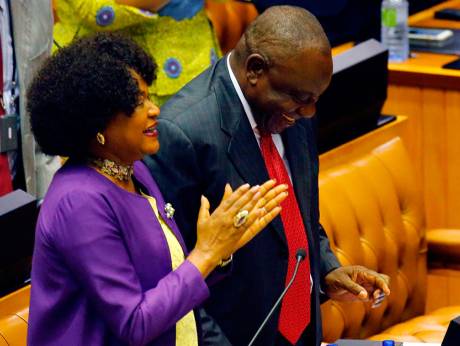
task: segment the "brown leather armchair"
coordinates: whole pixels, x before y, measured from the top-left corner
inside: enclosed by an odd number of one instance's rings
[[[26,346],[27,328],[27,324],[29,312],[30,286],[27,286],[17,291],[0,299],[0,346],[5,346],[9,345],[14,346]]]
[[[329,342],[341,338],[369,338],[375,340],[393,339],[399,341],[440,342],[444,335],[449,321],[460,314],[460,306],[446,307],[424,315],[425,309],[427,282],[427,242],[423,211],[421,192],[416,182],[410,160],[401,140],[397,137],[339,164],[332,164],[321,170],[319,179],[321,222],[328,234],[333,250],[342,264],[360,264],[391,276],[391,294],[379,308],[372,309],[369,303],[356,302],[344,303],[329,301],[322,306],[324,339]],[[437,239],[443,252],[450,248],[451,254],[460,258],[459,246],[446,245],[444,236]]]

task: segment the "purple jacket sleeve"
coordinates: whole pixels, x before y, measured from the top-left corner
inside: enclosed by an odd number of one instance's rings
[[[143,291],[123,240],[123,236],[113,211],[101,195],[94,194],[74,192],[71,198],[65,197],[60,204],[55,217],[54,223],[58,230],[55,234],[54,244],[63,257],[66,264],[81,284],[89,299],[116,335],[131,345],[142,345],[152,340],[174,325],[178,320],[208,297],[209,290],[199,271],[194,265],[187,261],[159,281],[156,287]],[[153,255],[146,254],[146,265],[149,265],[148,257]]]

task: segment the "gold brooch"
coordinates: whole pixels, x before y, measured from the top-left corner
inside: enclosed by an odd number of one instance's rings
[[[167,218],[172,219],[174,215],[175,211],[175,210],[171,204],[172,203],[166,203],[164,208]]]

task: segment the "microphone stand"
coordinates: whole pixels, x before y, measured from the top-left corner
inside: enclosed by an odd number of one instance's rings
[[[262,323],[253,337],[248,345],[248,346],[252,346],[254,343],[257,337],[260,333],[268,321],[275,310],[278,306],[285,295],[293,283],[296,277],[296,276],[300,263],[305,259],[306,255],[306,251],[301,248],[297,250],[296,255],[296,260],[297,260],[292,277],[288,284],[283,291]]]

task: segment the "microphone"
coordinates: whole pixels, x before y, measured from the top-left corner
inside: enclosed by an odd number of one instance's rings
[[[248,346],[252,346],[254,343],[257,337],[260,333],[272,315],[275,310],[278,306],[289,289],[293,283],[296,277],[296,276],[300,263],[305,259],[306,255],[306,250],[302,248],[298,248],[296,252],[296,263],[292,277],[288,284],[283,291],[277,300],[256,332],[248,345]]]

